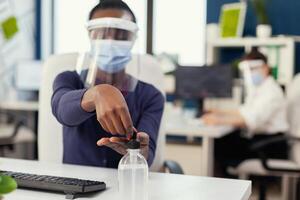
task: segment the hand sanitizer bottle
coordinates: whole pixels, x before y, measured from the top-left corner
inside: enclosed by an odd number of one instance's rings
[[[140,152],[140,143],[136,139],[136,133],[133,133],[133,138],[125,145],[128,147],[127,154],[123,156],[119,163],[118,168],[119,192],[120,196],[122,200],[148,200],[148,165],[146,160]]]

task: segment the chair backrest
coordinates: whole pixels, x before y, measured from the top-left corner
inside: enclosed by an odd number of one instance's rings
[[[52,87],[55,77],[61,72],[69,70],[75,70],[79,53],[68,54],[51,56],[45,63],[44,66],[42,78],[42,82],[39,99],[40,101],[38,130],[38,144],[39,160],[43,161],[61,163],[62,159],[63,146],[62,141],[62,126],[60,125],[52,114],[51,107],[51,98],[53,91]],[[150,55],[142,55],[138,56],[133,56],[132,63],[136,63],[138,58],[141,66],[140,75],[140,80],[152,84],[164,94],[163,74],[159,64],[155,58]],[[156,155],[154,162],[151,167],[151,171],[159,171],[163,164],[164,160],[164,147],[165,143],[164,124],[164,115],[163,117],[158,137]],[[131,65],[129,62],[129,68]]]
[[[288,118],[290,129],[290,135],[291,135],[300,139],[300,74],[297,74],[294,79],[287,89],[287,110]],[[291,151],[292,159],[300,165],[300,143],[294,143],[293,142]]]

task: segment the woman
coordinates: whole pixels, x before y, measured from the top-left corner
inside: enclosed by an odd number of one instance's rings
[[[125,73],[127,64],[131,59],[131,50],[135,42],[137,30],[136,20],[135,16],[127,4],[119,0],[103,0],[91,10],[89,17],[88,30],[91,43],[91,49],[90,54],[93,61],[90,67],[86,70],[79,74],[74,71],[63,72],[56,77],[53,87],[54,91],[52,99],[52,107],[53,113],[57,119],[63,126],[63,142],[64,146],[63,161],[65,163],[117,168],[119,160],[126,152],[126,148],[124,144],[125,136],[130,136],[133,131],[138,131],[138,138],[141,143],[141,152],[147,160],[149,165],[151,165],[155,156],[156,144],[164,103],[164,97],[158,90],[151,85],[140,81]]]
[[[222,174],[226,173],[227,166],[236,166],[244,160],[250,158],[256,158],[259,156],[250,150],[251,145],[259,141],[269,139],[280,136],[286,133],[288,129],[288,125],[286,113],[286,104],[283,92],[281,88],[271,75],[271,70],[267,64],[267,58],[255,48],[250,53],[245,56],[240,64],[240,68],[243,72],[247,90],[246,102],[237,110],[223,111],[219,110],[210,112],[202,117],[203,121],[209,125],[227,125],[235,127],[237,131],[215,141],[215,156],[218,167],[222,169]],[[272,149],[266,149],[269,158],[287,158],[287,146],[285,142],[272,146]]]

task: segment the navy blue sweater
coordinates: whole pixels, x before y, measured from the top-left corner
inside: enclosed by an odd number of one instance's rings
[[[114,168],[118,168],[118,163],[122,156],[108,147],[98,147],[95,142],[104,137],[113,137],[103,129],[97,120],[95,112],[91,113],[85,112],[81,106],[81,101],[86,90],[82,81],[76,72],[67,71],[58,75],[54,81],[52,101],[51,100],[53,114],[63,126],[63,163],[74,164],[96,166]],[[149,84],[139,81],[135,90],[124,95],[126,101],[130,112],[134,127],[136,127],[138,131],[147,133],[150,138],[149,147],[148,164],[151,165],[154,159],[159,128],[163,110],[164,102],[164,97],[156,88]]]

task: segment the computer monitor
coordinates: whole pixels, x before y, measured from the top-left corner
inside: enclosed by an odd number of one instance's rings
[[[221,66],[211,66],[193,67],[183,66],[179,67],[176,71],[176,89],[175,93],[178,98],[183,99],[192,99],[197,100],[198,104],[198,110],[197,117],[200,117],[203,113],[203,99],[208,98],[228,98],[232,96],[233,79],[232,74],[232,70],[231,66],[225,66],[219,65]]]
[[[202,99],[211,97],[218,98],[224,98],[232,96],[233,79],[231,66],[213,66],[191,67],[183,66],[179,67],[176,71],[176,95],[181,98],[188,99]]]

